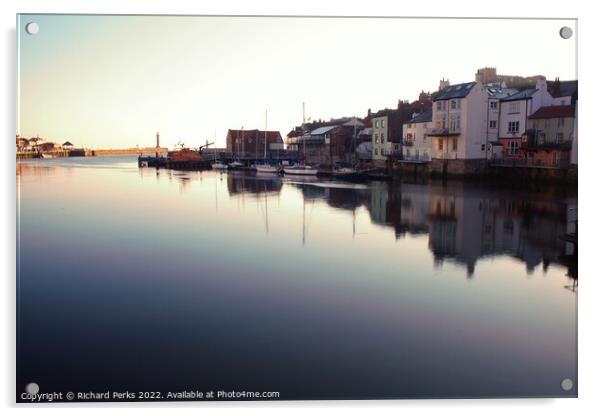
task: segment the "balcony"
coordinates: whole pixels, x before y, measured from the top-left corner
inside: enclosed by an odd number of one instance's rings
[[[461,134],[460,131],[456,130],[452,130],[448,128],[432,128],[427,131],[426,135],[429,136],[435,136],[439,137],[446,136],[458,136]]]

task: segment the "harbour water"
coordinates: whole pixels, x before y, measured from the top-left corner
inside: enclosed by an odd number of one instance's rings
[[[172,392],[187,390],[280,392],[280,399],[479,397],[572,397],[577,395],[577,274],[572,245],[561,238],[574,230],[578,197],[567,191],[499,189],[468,183],[343,182],[316,178],[263,176],[250,173],[184,172],[138,168],[134,156],[23,161],[17,165],[18,198],[17,392],[30,382],[39,384],[41,392],[93,391]],[[576,382],[568,392],[560,388],[565,377]]]

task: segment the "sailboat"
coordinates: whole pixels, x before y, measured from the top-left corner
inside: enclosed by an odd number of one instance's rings
[[[255,168],[258,173],[278,173],[279,169],[278,167],[267,163],[267,111],[266,109],[265,117],[265,121],[264,142],[264,162],[261,164],[255,164]]]
[[[309,165],[305,165],[305,163],[301,164],[297,163],[297,164],[291,166],[287,166],[283,168],[284,174],[297,175],[314,175],[314,176],[318,174],[318,169],[315,167]],[[306,154],[305,147],[305,138],[303,141],[303,153],[304,159]],[[303,125],[305,122],[305,106],[303,102]]]
[[[237,154],[237,160],[236,160],[232,162],[228,165],[230,169],[235,170],[240,170],[244,168],[245,164],[241,162],[240,161],[240,150],[238,142],[240,139],[240,132],[238,133],[237,146],[237,150],[236,148]],[[244,146],[244,133],[243,135],[242,142]],[[243,128],[245,127],[241,127],[241,131]]]
[[[214,149],[214,161],[211,165],[212,169],[217,170],[221,170],[228,169],[228,165],[222,162],[223,161],[218,161],[217,157],[216,146]],[[216,141],[214,136],[214,138],[214,144]]]
[[[357,125],[357,121],[354,117],[353,147],[353,157],[354,163],[344,162],[340,162],[336,163],[333,167],[333,176],[341,178],[354,178],[360,175],[354,165],[357,162],[356,157],[356,149]]]

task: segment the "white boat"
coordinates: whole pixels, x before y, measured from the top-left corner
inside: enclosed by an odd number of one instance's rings
[[[281,167],[265,163],[260,164],[255,164],[255,168],[258,173],[273,173],[275,174],[280,172],[280,168]],[[267,160],[267,109],[265,114],[264,147],[264,160]]]
[[[52,159],[56,157],[52,154],[46,153],[42,153],[41,156],[44,159]]]
[[[255,168],[257,172],[262,173],[279,173],[279,169],[277,166],[266,164],[258,164],[260,165],[255,165]]]
[[[283,168],[285,174],[300,175],[317,175],[318,173],[318,169],[308,165],[294,165],[292,166],[288,166]]]
[[[245,165],[241,162],[237,161],[232,161],[228,166],[233,169],[239,169],[243,167]]]
[[[358,171],[354,168],[350,167],[340,167],[334,169],[334,173],[341,175],[352,174],[358,173],[356,172]]]
[[[223,170],[228,169],[228,165],[220,162],[216,162],[211,164],[212,169],[217,170]]]

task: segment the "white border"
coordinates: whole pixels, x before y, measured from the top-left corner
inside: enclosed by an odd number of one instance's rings
[[[129,413],[156,414],[175,411],[221,413],[234,411],[260,415],[267,413],[316,414],[330,414],[334,411],[354,414],[379,413],[461,414],[466,415],[487,413],[491,415],[528,412],[532,414],[559,415],[593,413],[600,405],[598,386],[601,348],[598,318],[600,314],[601,278],[596,272],[596,255],[600,205],[596,204],[602,178],[595,168],[601,164],[602,150],[600,128],[595,128],[600,116],[593,112],[601,94],[600,59],[601,20],[594,2],[549,1],[541,3],[512,0],[474,4],[468,1],[427,0],[423,2],[389,2],[381,0],[359,1],[302,0],[298,2],[229,0],[198,2],[182,0],[106,0],[102,1],[60,0],[6,0],[1,2],[2,46],[2,124],[5,140],[0,153],[2,178],[0,186],[3,195],[0,257],[3,272],[2,309],[2,340],[0,344],[3,374],[0,380],[0,401],[11,413],[19,408],[26,413],[33,412],[35,408],[14,405],[14,324],[15,211],[14,149],[12,139],[15,129],[15,16],[17,12],[84,13],[286,15],[336,15],[482,17],[526,17],[579,18],[580,143],[579,170],[580,191],[579,204],[581,282],[579,292],[579,399],[547,400],[447,400],[390,401],[218,403],[98,404],[74,406],[58,405],[42,406],[50,413],[61,414],[68,412],[105,413],[108,406],[112,413],[122,408]]]

